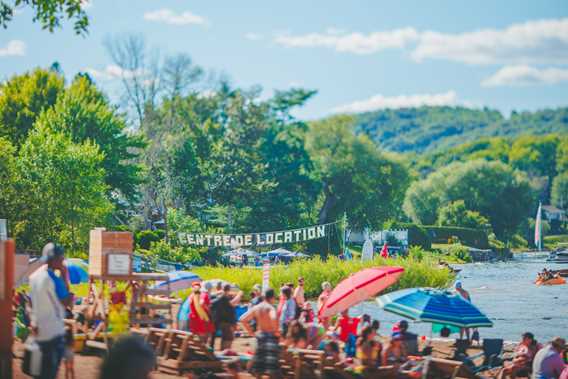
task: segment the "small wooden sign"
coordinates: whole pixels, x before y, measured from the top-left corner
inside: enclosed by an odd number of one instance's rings
[[[110,276],[115,275],[130,275],[131,273],[132,262],[131,261],[131,255],[128,253],[107,253],[107,270],[106,274]]]

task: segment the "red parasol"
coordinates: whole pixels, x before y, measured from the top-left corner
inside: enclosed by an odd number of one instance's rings
[[[376,267],[362,270],[350,276],[338,284],[333,290],[329,296],[324,306],[319,311],[319,317],[329,317],[348,309],[353,306],[374,296],[398,281],[404,270],[402,267]]]

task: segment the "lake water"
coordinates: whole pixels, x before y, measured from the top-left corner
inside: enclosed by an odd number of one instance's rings
[[[568,268],[567,264],[552,264],[544,261],[546,255],[539,256],[524,254],[516,256],[513,261],[497,263],[479,263],[453,266],[463,268],[458,277],[462,282],[465,289],[469,291],[475,305],[494,322],[494,328],[483,328],[479,329],[481,337],[496,337],[511,341],[519,340],[522,333],[528,331],[533,332],[539,341],[546,341],[555,336],[568,337],[568,285],[546,286],[537,286],[533,283],[539,271],[544,267],[555,269]],[[351,311],[355,315],[366,313],[381,321],[381,333],[389,334],[394,323],[401,319],[399,316],[382,311],[375,302],[367,302],[356,307]],[[430,336],[430,324],[422,323],[411,323],[411,330],[421,335]]]

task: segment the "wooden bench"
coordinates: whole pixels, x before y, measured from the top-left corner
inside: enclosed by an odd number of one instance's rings
[[[198,336],[191,333],[177,330],[169,330],[163,339],[165,343],[162,356],[158,358],[158,371],[180,375],[186,371],[206,370],[209,371],[222,371],[222,363],[203,343]]]

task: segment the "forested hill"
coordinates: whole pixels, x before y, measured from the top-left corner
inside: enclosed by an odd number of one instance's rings
[[[359,114],[354,117],[357,131],[367,134],[378,145],[387,150],[398,152],[422,152],[445,148],[476,140],[481,137],[500,136],[516,136],[522,134],[544,134],[556,132],[568,132],[568,107],[531,112],[513,113],[509,118],[505,118],[500,112],[488,108],[480,109],[473,109],[462,107],[426,107],[384,110]]]

